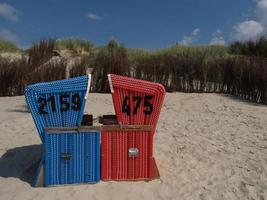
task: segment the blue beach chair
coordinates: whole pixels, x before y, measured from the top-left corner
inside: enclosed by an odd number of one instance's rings
[[[44,150],[45,154],[39,165],[38,174],[34,184],[35,186],[44,184],[46,186],[63,184],[86,183],[94,183],[100,181],[100,133],[99,128],[90,126],[81,126],[85,107],[86,100],[90,87],[91,75],[87,75],[79,77],[56,81],[33,84],[28,86],[25,91],[26,100],[41,139],[44,145]]]

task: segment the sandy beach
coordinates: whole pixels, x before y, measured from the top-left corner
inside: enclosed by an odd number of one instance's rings
[[[97,184],[77,185],[43,188],[33,188],[31,184],[36,175],[37,162],[42,155],[42,148],[40,140],[30,114],[27,110],[24,97],[0,97],[0,200],[19,199],[29,200],[36,199],[62,199],[66,200],[87,199],[115,200],[134,199],[179,199],[186,200],[223,199],[227,200],[238,199],[257,199],[262,200],[267,199],[267,106],[254,104],[227,96],[216,94],[194,94],[174,93],[167,94],[154,140],[154,155],[161,175],[161,179],[148,182],[105,182],[101,181]],[[93,114],[96,119],[98,115],[114,113],[111,96],[110,94],[90,94],[87,103],[86,112]]]

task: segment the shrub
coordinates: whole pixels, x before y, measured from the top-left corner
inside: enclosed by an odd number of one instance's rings
[[[94,66],[93,73],[93,83],[94,83],[92,87],[94,91],[101,92],[108,92],[109,90],[108,82],[107,78],[107,74],[112,73],[123,75],[127,75],[126,76],[130,74],[130,68],[128,64],[128,57],[126,48],[125,48],[120,44],[114,40],[111,40],[108,44],[106,48],[102,48],[96,56],[92,64]]]
[[[267,57],[267,40],[265,37],[261,37],[257,40],[251,40],[243,42],[237,41],[230,45],[229,49],[229,53],[231,54],[240,55],[259,56],[263,57]]]
[[[35,43],[29,50],[29,59],[28,63],[33,67],[37,67],[43,64],[49,60],[51,58],[52,58],[55,45],[55,39],[42,39],[44,40],[40,40],[39,43]]]

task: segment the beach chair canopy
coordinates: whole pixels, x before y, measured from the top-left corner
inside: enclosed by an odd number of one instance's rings
[[[122,76],[111,74],[109,74],[108,77],[111,91],[115,110],[117,116],[118,122],[123,124],[138,125],[152,125],[155,130],[160,113],[163,102],[165,95],[165,88],[161,84]]]
[[[31,112],[34,121],[42,141],[44,141],[44,131],[45,127],[58,127],[77,126],[81,123],[84,111],[85,103],[90,86],[91,74],[82,76],[63,80],[48,82],[39,83],[27,86],[25,92],[26,101]]]

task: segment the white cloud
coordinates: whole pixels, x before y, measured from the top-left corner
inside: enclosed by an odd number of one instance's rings
[[[247,20],[249,21],[245,21],[241,22],[235,26],[234,27],[234,39],[237,40],[242,41],[251,40],[255,40],[257,39],[264,34],[264,26],[260,23],[256,21],[252,20]]]
[[[22,12],[16,9],[10,5],[6,3],[0,3],[0,16],[1,16],[11,21],[16,22],[17,22],[19,18],[20,17],[18,16],[22,14]]]
[[[185,36],[184,35],[183,40],[179,41],[179,44],[186,45],[188,45],[193,43],[198,40],[197,39],[197,38],[200,31],[201,30],[197,28],[193,30],[190,34],[190,35]]]
[[[191,34],[191,35],[196,36],[197,36],[200,31],[200,29],[196,28],[198,29],[194,29]]]
[[[9,41],[17,43],[18,42],[18,38],[16,34],[15,34],[9,30],[4,28],[3,28],[1,29],[0,30],[0,38],[3,39],[9,40]]]
[[[267,0],[259,0],[257,3],[257,9],[256,11],[258,15],[259,19],[259,20],[265,27],[266,29],[267,27]]]
[[[225,45],[225,41],[223,37],[221,36],[216,36],[212,38],[210,44],[213,45]]]
[[[255,40],[259,38],[260,36],[265,35],[266,35],[267,31],[267,0],[256,0],[257,4],[255,11],[257,15],[258,19],[254,20],[249,20],[243,21],[239,23],[233,27],[234,30],[233,39],[242,41],[251,40]]]
[[[97,20],[100,20],[101,18],[101,17],[93,13],[88,13],[84,16],[91,20],[95,20],[93,21]]]
[[[225,45],[226,42],[225,41],[223,37],[221,36],[222,32],[220,29],[217,29],[215,33],[212,34],[212,38],[210,42],[210,45]]]

